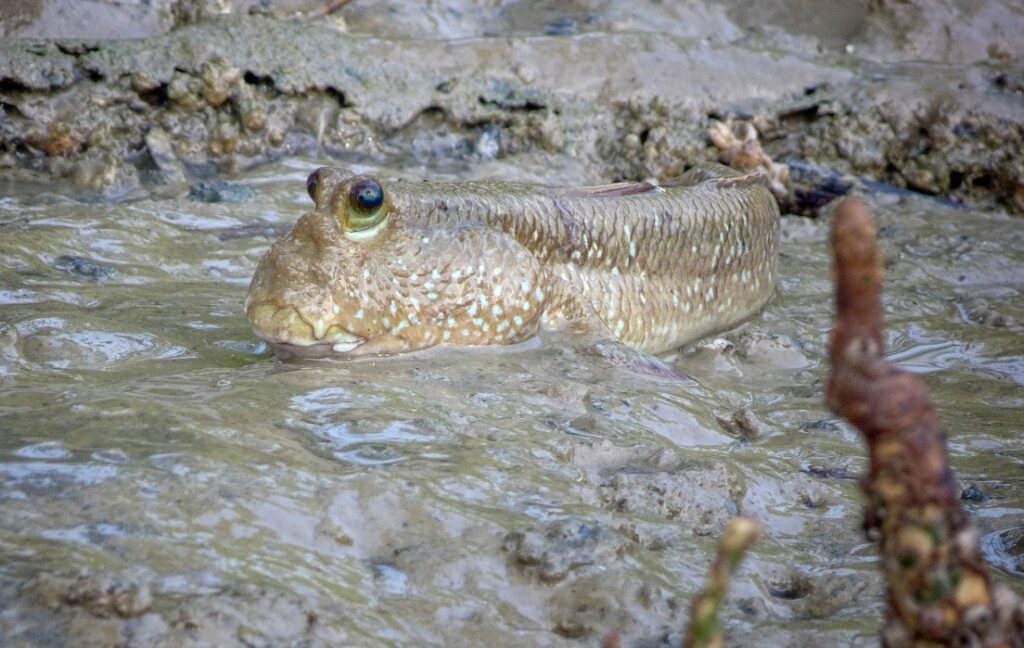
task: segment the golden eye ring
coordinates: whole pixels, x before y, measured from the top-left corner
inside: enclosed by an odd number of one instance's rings
[[[379,225],[383,220],[387,213],[384,190],[378,181],[372,178],[363,178],[354,182],[348,190],[347,205],[344,216],[344,223],[348,231],[355,233],[366,231]]]

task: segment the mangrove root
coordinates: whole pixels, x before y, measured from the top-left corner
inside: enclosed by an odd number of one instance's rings
[[[837,316],[830,343],[832,370],[827,395],[829,407],[862,431],[868,446],[870,465],[864,488],[869,501],[864,524],[869,538],[879,541],[882,567],[887,584],[887,608],[881,643],[889,648],[932,645],[994,647],[1024,647],[1024,605],[1009,589],[993,583],[980,549],[978,530],[960,504],[959,496],[949,464],[945,436],[923,381],[884,360],[881,294],[883,275],[874,222],[862,201],[845,198],[838,208],[833,227]]]

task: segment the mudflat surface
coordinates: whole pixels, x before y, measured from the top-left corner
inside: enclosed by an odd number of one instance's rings
[[[999,578],[1021,591],[1024,484],[1020,480],[1024,361],[1024,231],[1017,216],[1022,103],[1015,41],[1005,36],[1021,13],[1014,3],[938,3],[927,16],[909,2],[868,11],[858,3],[840,3],[835,22],[801,17],[808,3],[729,4],[512,3],[500,5],[364,3],[357,0],[326,19],[294,17],[317,3],[272,3],[253,16],[245,4],[166,3],[142,40],[30,41],[64,3],[40,3],[36,18],[0,16],[8,37],[0,45],[0,507],[0,643],[7,645],[595,645],[614,628],[633,646],[676,645],[724,524],[736,512],[755,516],[767,527],[735,583],[723,616],[733,645],[877,645],[882,593],[874,549],[860,531],[859,477],[865,464],[859,437],[822,404],[831,295],[827,200],[846,191],[863,193],[879,217],[887,268],[886,312],[891,358],[927,380],[948,430],[953,462]],[[279,362],[250,334],[241,305],[256,260],[309,206],[304,177],[321,163],[352,165],[384,177],[497,178],[566,184],[664,177],[717,154],[704,133],[711,117],[751,118],[773,157],[790,163],[793,181],[783,207],[816,217],[784,216],[780,290],[764,313],[742,327],[663,356],[687,381],[566,335],[550,334],[516,347],[438,351],[381,360]],[[958,45],[939,51],[923,35],[947,29]]]

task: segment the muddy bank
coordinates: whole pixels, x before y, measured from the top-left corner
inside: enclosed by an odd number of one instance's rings
[[[892,360],[925,376],[950,433],[952,458],[999,580],[1021,589],[1024,505],[1020,468],[1024,238],[1018,220],[1000,212],[1019,208],[1021,77],[1009,3],[960,10],[963,3],[839,2],[827,21],[802,0],[750,3],[571,2],[415,3],[353,1],[327,19],[295,19],[318,2],[87,3],[110,11],[187,5],[193,12],[148,24],[145,41],[0,42],[0,440],[0,644],[17,646],[486,645],[593,646],[615,629],[629,646],[676,646],[725,522],[739,512],[761,520],[766,532],[739,574],[722,616],[733,645],[877,645],[883,591],[874,548],[862,536],[859,480],[866,463],[858,434],[827,411],[823,399],[831,285],[826,219],[784,218],[779,294],[753,322],[660,359],[675,372],[656,372],[557,335],[502,350],[473,349],[354,363],[278,363],[250,332],[241,304],[257,259],[310,206],[304,181],[311,168],[334,159],[384,177],[488,178],[569,184],[666,175],[719,154],[706,135],[712,118],[751,118],[772,157],[791,163],[789,206],[812,210],[842,192],[864,190],[878,215],[889,276],[886,303]]]
[[[850,12],[847,34],[813,24],[802,33],[786,31],[747,9],[699,5],[683,20],[644,4],[629,12],[584,4],[572,9],[437,11],[403,23],[404,5],[370,11],[356,2],[335,20],[237,13],[187,24],[169,33],[133,41],[6,41],[0,45],[0,177],[7,181],[70,179],[74,184],[107,198],[137,195],[146,188],[241,170],[270,159],[298,154],[383,161],[413,158],[429,168],[520,156],[546,159],[552,173],[541,179],[554,184],[671,176],[698,162],[719,156],[705,134],[712,117],[752,119],[774,159],[795,163],[793,207],[824,202],[804,194],[840,192],[863,178],[976,206],[1024,213],[1024,68],[993,31],[991,53],[957,60],[959,49],[938,54],[878,45],[886,29],[864,27],[884,22],[878,14]],[[443,15],[457,16],[433,34],[465,36],[462,40],[427,40],[424,20],[436,26]],[[637,29],[656,19],[668,26],[663,33]],[[570,171],[561,161],[567,155],[580,162]],[[278,14],[295,15],[294,7],[277,7]]]

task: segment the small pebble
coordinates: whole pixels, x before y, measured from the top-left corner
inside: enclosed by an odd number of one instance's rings
[[[501,149],[501,133],[499,128],[493,125],[489,125],[482,130],[477,138],[474,148],[476,154],[481,158],[487,160],[495,159],[499,156]]]
[[[568,16],[562,16],[550,22],[545,26],[544,33],[548,35],[557,36],[566,36],[576,34],[578,27],[576,20]]]
[[[972,484],[963,489],[960,496],[961,500],[975,502],[981,502],[987,500],[988,496],[975,485]]]
[[[240,203],[251,199],[254,195],[253,190],[246,186],[222,180],[216,180],[205,182],[200,182],[190,186],[189,197],[200,202],[215,203]]]
[[[116,274],[116,271],[113,266],[81,256],[73,255],[62,255],[56,259],[53,265],[54,268],[60,271],[78,275],[96,280]]]

